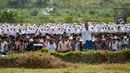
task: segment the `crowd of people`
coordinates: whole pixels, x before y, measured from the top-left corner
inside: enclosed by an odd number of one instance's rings
[[[113,23],[105,24],[107,23],[98,24],[94,24],[90,23],[89,30],[90,31],[96,33],[103,33],[101,32],[105,33],[103,32],[108,33],[130,33],[130,25],[128,24],[117,24]]]
[[[101,24],[95,24],[91,22],[87,22],[89,23],[82,23],[66,24],[68,23],[60,24],[51,24],[53,23],[45,24],[32,24],[34,25],[28,24],[29,25],[21,24],[16,24],[18,25],[13,24],[9,24],[5,23],[6,24],[0,24],[0,54],[5,55],[6,55],[7,52],[10,51],[18,53],[22,53],[28,51],[35,51],[42,48],[46,48],[53,52],[57,51],[58,52],[62,52],[75,51],[92,50],[90,49],[101,50],[108,50],[115,51],[129,48],[130,42],[129,34],[128,34],[130,31],[130,25],[127,24],[123,25],[122,24],[118,25],[114,23],[108,24],[103,23]]]

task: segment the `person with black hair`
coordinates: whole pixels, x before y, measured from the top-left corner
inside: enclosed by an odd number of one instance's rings
[[[47,47],[51,52],[55,52],[56,50],[56,44],[55,43],[51,38],[48,44],[48,47]]]
[[[85,49],[92,49],[92,40],[91,35],[92,33],[88,30],[89,24],[87,23],[86,22],[82,30],[82,32],[83,44],[85,44]]]
[[[8,53],[8,47],[7,49],[8,44],[4,39],[3,37],[0,44],[0,55],[6,55],[7,51]]]
[[[69,46],[69,42],[64,39],[66,38],[62,38],[62,40],[58,43],[58,47],[57,51],[62,52],[66,52],[70,51]]]

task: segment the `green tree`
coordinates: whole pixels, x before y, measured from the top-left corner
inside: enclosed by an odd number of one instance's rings
[[[35,2],[35,6],[39,8],[45,7],[44,8],[48,6],[50,1],[51,0],[36,0]]]
[[[26,8],[26,7],[30,1],[28,0],[8,0],[8,5],[12,8]]]
[[[9,22],[10,23],[18,21],[17,20],[17,12],[16,11],[8,10],[4,10],[0,12],[0,20],[1,18],[0,22]]]
[[[0,0],[0,9],[7,7],[8,3],[7,0]]]
[[[37,9],[33,9],[31,12],[31,16],[37,16],[39,12],[38,11]]]

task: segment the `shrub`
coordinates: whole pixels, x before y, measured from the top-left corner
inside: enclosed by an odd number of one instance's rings
[[[40,16],[37,18],[41,20],[45,23],[54,23],[55,21],[55,19],[49,16]]]
[[[37,16],[39,12],[38,11],[37,9],[33,9],[31,12],[31,16]]]
[[[65,22],[67,23],[71,23],[74,22],[74,18],[71,16],[69,16],[65,18]]]
[[[50,23],[54,23],[55,22],[54,18],[50,18],[49,21]]]
[[[89,14],[94,15],[96,12],[94,10],[90,10],[89,13]]]
[[[24,55],[17,57],[19,56],[12,57],[14,56],[0,57],[0,67],[18,67],[33,68],[59,68],[71,66],[71,64],[67,62],[62,61],[59,59],[53,56],[41,54],[35,53],[31,53],[33,54],[28,54]]]
[[[26,55],[25,54],[21,54],[17,55],[18,54],[13,54],[8,56],[2,57],[0,57],[0,67],[18,67],[19,65],[19,63],[17,62],[19,62],[21,58],[24,58],[22,57]]]
[[[17,21],[17,15],[18,17],[17,11],[11,10],[4,10],[0,11],[0,22],[7,22],[12,23]]]
[[[44,53],[48,53],[50,51],[46,48],[42,48],[40,51]]]
[[[95,51],[81,52],[73,52],[63,53],[65,54],[61,53],[52,53],[50,54],[60,58],[65,61],[69,62],[80,63],[122,63],[129,62],[130,60],[129,55],[130,57],[130,50],[125,50],[116,52],[104,51]]]

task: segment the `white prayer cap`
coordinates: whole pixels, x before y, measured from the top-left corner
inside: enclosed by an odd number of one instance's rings
[[[30,36],[26,36],[26,38],[30,38]]]
[[[41,40],[40,39],[40,43],[43,43],[45,41]]]
[[[29,42],[33,42],[33,39],[30,39]]]
[[[73,38],[73,36],[70,36],[69,39],[72,40]]]
[[[105,41],[107,39],[104,38],[101,40]]]
[[[84,40],[82,39],[78,40],[82,42]]]
[[[127,39],[127,36],[124,36],[124,39]]]
[[[112,39],[117,39],[117,36],[116,36]]]
[[[48,36],[45,38],[49,39],[51,37]]]

